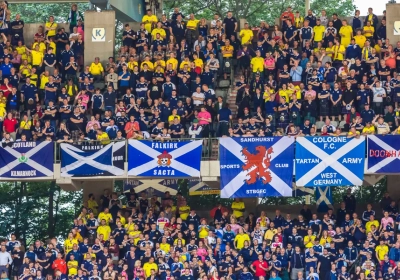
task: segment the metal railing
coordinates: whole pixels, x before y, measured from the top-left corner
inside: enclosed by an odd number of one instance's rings
[[[202,155],[201,160],[204,161],[215,160],[219,160],[219,143],[218,138],[214,138],[210,137],[210,138],[195,139],[191,138],[170,139],[161,141],[162,140],[148,139],[146,140],[157,142],[177,142],[186,141],[201,140],[203,141],[202,150]],[[106,142],[102,141],[94,140],[85,140],[76,142],[68,144],[75,145],[83,145],[104,146],[110,143],[125,141],[125,153],[124,158],[126,162],[129,158],[128,149],[128,140],[111,140]],[[54,163],[60,163],[61,157],[61,152],[60,145],[63,143],[54,142]],[[145,141],[143,140],[134,140],[137,141]]]

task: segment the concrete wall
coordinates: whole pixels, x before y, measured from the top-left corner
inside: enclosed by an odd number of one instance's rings
[[[115,42],[115,11],[104,11],[100,12],[94,11],[85,11],[85,32],[84,39],[85,43],[84,58],[84,64],[87,65],[94,61],[94,57],[100,57],[101,61],[104,67],[109,56],[114,56]],[[94,42],[93,40],[92,33],[95,28],[105,28],[105,42]]]
[[[145,4],[143,0],[111,0],[110,5],[115,9],[124,13],[130,18],[138,22],[141,22],[142,18],[145,13]],[[124,21],[125,17],[120,18],[122,17],[118,14],[118,18],[120,21]]]
[[[25,24],[24,29],[24,38],[26,46],[30,47],[34,41],[34,35],[38,32],[39,26],[45,26],[45,22],[41,23],[37,23]],[[57,29],[58,28],[65,28],[66,32],[69,32],[69,24],[67,23],[58,23]]]
[[[399,32],[396,36],[394,33],[394,22],[400,20],[400,4],[386,4],[386,29],[387,37],[392,45],[396,45],[396,41],[400,41],[400,34]]]

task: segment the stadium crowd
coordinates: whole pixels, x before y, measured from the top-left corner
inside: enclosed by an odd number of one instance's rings
[[[363,134],[400,134],[398,106],[400,99],[400,75],[396,74],[400,66],[400,41],[394,48],[386,37],[385,16],[380,21],[370,8],[364,21],[360,19],[358,9],[351,23],[340,19],[335,13],[329,20],[324,10],[318,17],[310,10],[305,18],[297,11],[294,15],[290,7],[281,15],[281,26],[269,26],[265,21],[252,28],[247,23],[239,30],[238,22],[229,11],[223,19],[217,15],[210,21],[184,15],[176,7],[169,18],[164,14],[159,20],[149,9],[143,17],[139,30],[134,30],[126,23],[122,37],[122,46],[116,57],[110,57],[105,66],[100,62],[106,58],[95,57],[90,65],[83,65],[84,35],[84,14],[73,4],[68,15],[69,33],[58,25],[51,16],[35,35],[33,44],[28,46],[24,42],[24,21],[20,14],[12,15],[6,0],[0,3],[1,38],[0,51],[1,84],[0,89],[0,125],[3,129],[3,142],[43,140],[73,143],[82,140],[113,140],[150,138],[163,140],[173,138],[204,138],[212,136],[258,136],[287,135],[294,136],[326,134],[356,136]],[[237,105],[227,103],[227,95],[217,96],[215,92],[221,80],[229,81],[230,76],[240,76],[235,85]]]
[[[174,198],[167,191],[161,199],[156,196],[147,197],[145,191],[137,195],[132,188],[126,195],[126,200],[106,189],[98,201],[91,193],[62,244],[56,238],[46,241],[38,240],[31,244],[22,244],[14,234],[7,240],[1,242],[0,261],[1,279],[28,280],[74,279],[81,280],[172,280],[217,279],[228,280],[290,280],[323,280],[400,279],[399,211],[387,192],[382,199],[379,211],[375,212],[370,204],[359,215],[356,211],[356,200],[349,189],[336,213],[329,208],[321,220],[304,205],[300,213],[282,215],[278,209],[269,218],[263,210],[258,216],[248,211],[242,201],[235,199],[229,209],[218,204],[210,213],[212,223],[201,217],[188,204],[180,192]],[[382,216],[380,220],[375,215]]]

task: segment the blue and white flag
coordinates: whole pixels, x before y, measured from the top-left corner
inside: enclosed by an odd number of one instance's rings
[[[163,197],[165,192],[169,191],[172,196],[176,195],[178,191],[178,179],[166,179],[162,180],[158,179],[151,179],[147,180],[126,180],[124,186],[124,192],[129,192],[133,188],[137,194],[138,194],[144,191],[147,193],[147,197],[150,197],[154,195],[158,196]]]
[[[292,196],[295,197],[299,197],[309,195],[314,195],[315,191],[315,189],[314,188],[298,186],[297,187],[295,183],[293,183],[293,192]]]
[[[53,177],[54,159],[54,143],[49,141],[37,142],[27,142],[19,141],[21,142],[16,142],[5,144],[0,149],[0,178],[30,178]]]
[[[321,213],[326,213],[331,207],[332,209],[333,201],[331,187],[327,186],[329,187],[317,187],[315,193],[315,197],[316,201],[317,211]]]
[[[166,142],[129,140],[128,155],[128,175],[147,177],[200,177],[200,171],[202,148],[202,140],[172,142]]]
[[[80,145],[75,145],[63,143],[61,145],[61,177],[75,177],[98,176],[119,176],[124,174],[125,148],[125,141],[120,142],[116,142],[104,145],[99,143],[85,142]]]
[[[381,135],[369,135],[367,138],[367,168],[366,173],[373,174],[379,173],[381,174],[400,173],[400,135],[383,136]]]
[[[323,186],[345,186],[362,185],[364,174],[365,148],[365,137],[355,138],[348,138],[344,136],[337,137],[325,136],[315,137],[298,137],[296,140],[296,152],[295,161],[296,185],[301,186],[308,186],[312,187]]]
[[[220,167],[221,189],[221,198],[269,197],[292,197],[293,168],[294,148],[294,137],[243,137],[241,138],[219,138],[220,150]]]

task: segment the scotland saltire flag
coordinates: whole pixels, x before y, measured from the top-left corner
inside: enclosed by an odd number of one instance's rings
[[[300,137],[296,139],[296,157],[295,162],[296,185],[301,186],[308,186],[312,187],[323,186],[345,186],[362,185],[364,176],[365,146],[365,137],[355,138],[325,136],[317,137]]]
[[[220,138],[220,164],[221,194],[221,198],[269,197],[268,196],[288,197],[292,196],[293,167],[294,151],[294,137],[252,137],[244,138]]]
[[[158,179],[151,179],[147,180],[126,180],[124,186],[124,192],[129,192],[133,188],[137,194],[144,191],[147,193],[147,197],[151,197],[151,196],[155,195],[163,197],[167,190],[172,195],[176,195],[178,191],[178,179],[166,179],[162,180]]]
[[[37,142],[25,142],[21,141],[7,144],[3,144],[3,147],[0,147],[0,178],[30,178],[53,177],[54,159],[54,143],[49,141]]]
[[[332,194],[331,187],[327,186],[329,187],[317,187],[315,192],[316,198],[315,196],[316,201],[317,211],[322,213],[326,213],[330,208],[332,208],[333,203],[333,199]]]
[[[381,173],[400,173],[400,135],[383,136],[379,135],[369,135],[367,138],[367,168],[366,173],[372,173],[370,174]]]
[[[128,153],[128,175],[148,177],[200,177],[200,169],[202,149],[202,140],[172,142],[166,142],[129,140]]]
[[[118,176],[124,174],[124,165],[125,143],[124,141],[120,142],[117,142],[104,145],[97,143],[86,142],[80,145],[74,145],[63,143],[61,145],[61,177],[74,177],[97,176]]]
[[[314,195],[315,191],[315,189],[314,188],[298,186],[294,183],[293,184],[293,192],[292,196],[295,197],[299,197],[309,195]]]

